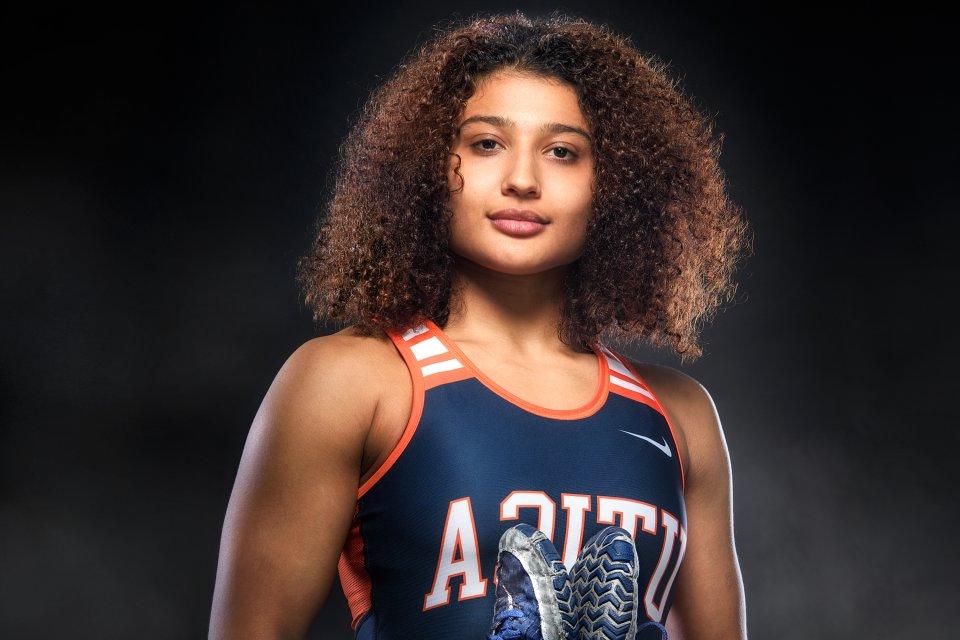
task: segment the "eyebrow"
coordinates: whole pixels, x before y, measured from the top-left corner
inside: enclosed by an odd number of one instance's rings
[[[467,125],[476,122],[484,122],[493,126],[504,128],[516,128],[516,122],[510,119],[501,116],[487,115],[476,115],[464,120],[459,126],[457,130],[458,134]],[[551,133],[570,133],[582,136],[588,141],[592,143],[592,138],[586,131],[581,128],[571,125],[554,122],[548,122],[541,125],[539,132],[542,134]]]

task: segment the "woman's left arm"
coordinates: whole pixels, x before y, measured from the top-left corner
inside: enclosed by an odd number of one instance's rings
[[[674,588],[674,601],[666,624],[671,640],[747,640],[744,590],[735,546],[732,504],[732,479],[729,452],[715,405],[708,391],[694,379],[672,368],[648,364],[642,368],[682,440],[688,456],[683,459],[686,473],[684,494],[687,520],[687,545]]]

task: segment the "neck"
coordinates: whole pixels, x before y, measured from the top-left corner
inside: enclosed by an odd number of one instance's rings
[[[511,275],[492,270],[458,256],[456,266],[450,315],[444,330],[450,337],[464,342],[495,343],[500,348],[518,353],[532,353],[548,351],[570,351],[569,347],[560,341],[557,332],[563,297],[563,279],[571,265],[565,265],[533,275]]]

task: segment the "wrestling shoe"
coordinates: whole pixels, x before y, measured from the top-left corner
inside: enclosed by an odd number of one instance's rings
[[[635,542],[627,531],[617,526],[608,526],[597,533],[586,543],[571,571],[575,595],[575,629],[570,640],[638,640],[650,638],[657,640],[666,639],[665,630],[657,623],[644,623],[638,629],[639,595],[638,583],[639,563]],[[662,639],[655,633],[663,629]]]
[[[636,637],[636,640],[668,640],[668,635],[665,627],[658,622],[648,621],[638,626]]]
[[[543,532],[527,524],[518,524],[506,530],[500,539],[498,556],[494,574],[496,602],[488,640],[569,640],[574,627],[573,592],[569,575],[555,547]]]

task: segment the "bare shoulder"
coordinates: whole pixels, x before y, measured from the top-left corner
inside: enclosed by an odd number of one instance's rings
[[[298,347],[290,357],[290,362],[316,373],[324,371],[341,375],[356,382],[378,379],[379,368],[384,366],[395,371],[403,371],[402,362],[389,338],[385,334],[366,335],[359,333],[352,325],[335,333],[310,339]]]
[[[284,423],[301,424],[316,424],[315,417],[321,413],[350,419],[340,421],[344,428],[363,429],[363,438],[373,422],[383,391],[392,375],[406,372],[387,336],[364,336],[349,327],[336,333],[312,338],[295,349],[282,366],[268,392],[264,404],[275,412],[284,412],[288,418]]]
[[[396,396],[403,397],[409,396],[412,389],[410,377],[407,367],[392,341],[383,332],[370,336],[360,334],[351,326],[327,337],[339,341],[337,349],[351,359],[356,382],[362,383],[369,393],[377,397],[381,407]]]
[[[699,381],[687,374],[669,366],[649,363],[641,363],[630,360],[630,363],[651,387],[663,404],[668,406],[679,415],[687,416],[700,415],[715,412],[713,399],[709,392]]]
[[[685,454],[684,461],[688,462],[688,475],[705,465],[704,457],[715,457],[719,445],[725,450],[722,429],[714,401],[710,393],[699,381],[685,373],[669,366],[628,360],[630,364],[651,388],[667,413]]]
[[[351,454],[358,452],[357,468],[362,484],[385,459],[399,438],[412,409],[412,381],[406,365],[390,338],[381,332],[371,336],[360,334],[352,325],[336,333],[312,339],[300,346],[289,359],[287,365],[301,377],[304,390],[302,402],[314,403],[324,398],[322,410],[329,415],[338,413],[339,423],[346,432],[340,434],[344,441],[353,443]],[[309,413],[302,416],[302,421],[315,422]]]

